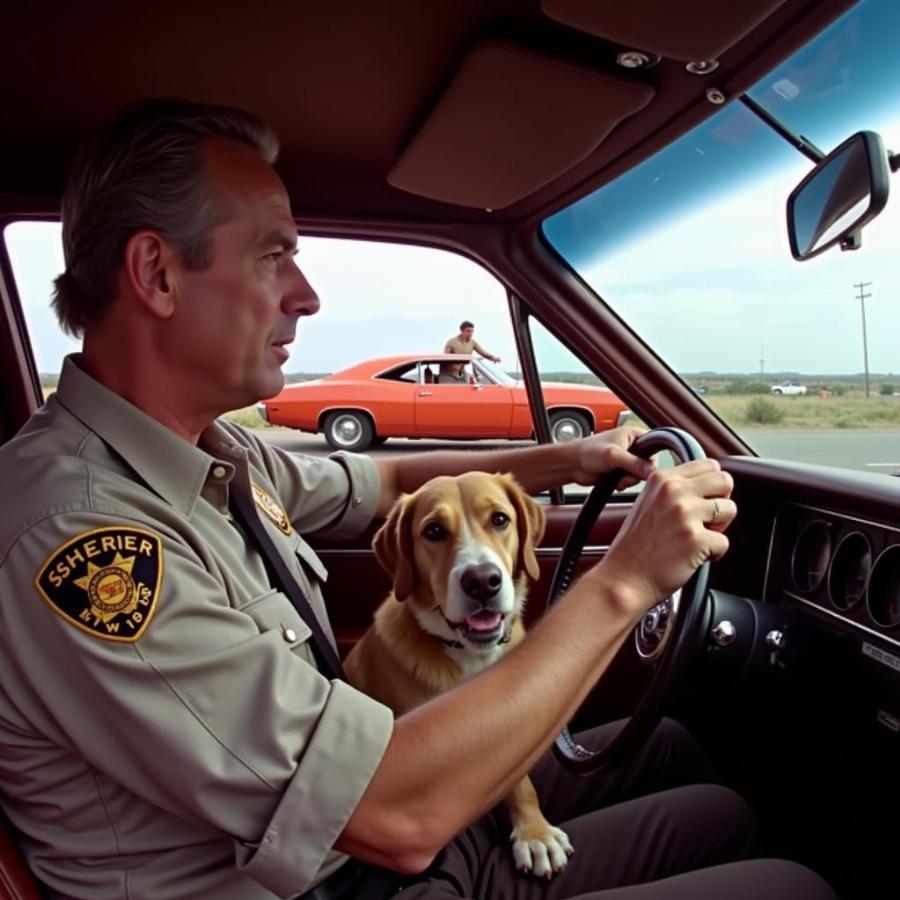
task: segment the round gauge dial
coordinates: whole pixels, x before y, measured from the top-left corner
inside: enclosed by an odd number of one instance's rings
[[[831,601],[835,608],[843,611],[852,609],[864,598],[872,566],[872,551],[868,540],[862,533],[854,532],[843,538],[836,549],[829,571],[828,590]]]
[[[872,571],[867,596],[867,603],[870,615],[875,623],[884,628],[892,628],[900,624],[900,545],[893,545],[884,550],[875,562]]]
[[[826,574],[831,556],[831,537],[827,526],[823,521],[817,520],[807,524],[800,533],[793,548],[791,563],[791,574],[795,586],[800,592],[808,593],[814,590],[820,585]]]

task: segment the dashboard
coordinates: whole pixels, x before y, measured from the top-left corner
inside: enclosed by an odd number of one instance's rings
[[[771,460],[732,457],[723,464],[734,475],[739,515],[729,532],[731,547],[725,558],[714,566],[716,587],[714,618],[737,620],[744,608],[744,621],[752,621],[752,649],[746,648],[752,663],[743,673],[779,670],[826,694],[840,686],[860,718],[882,734],[900,737],[900,478]]]
[[[859,633],[881,639],[900,651],[900,529],[884,523],[846,514],[831,509],[787,503],[778,513],[773,530],[769,572],[764,598],[774,603],[785,601],[800,604],[850,626]]]

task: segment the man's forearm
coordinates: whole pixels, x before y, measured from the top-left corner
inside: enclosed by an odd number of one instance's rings
[[[377,515],[385,516],[398,495],[411,492],[436,475],[455,475],[470,471],[507,472],[512,473],[528,493],[536,493],[567,482],[575,466],[576,449],[574,443],[564,444],[550,444],[516,449],[473,452],[467,451],[440,451],[400,457],[377,458],[376,463],[380,473],[382,486]]]

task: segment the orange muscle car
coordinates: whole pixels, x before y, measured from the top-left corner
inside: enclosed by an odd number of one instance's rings
[[[390,437],[417,437],[463,439],[528,439],[534,430],[525,386],[483,359],[457,355],[432,354],[385,357],[369,360],[316,380],[287,386],[276,396],[257,405],[266,421],[314,433],[323,432],[332,448],[359,451]],[[578,384],[542,383],[553,441],[570,440],[620,425],[630,414],[625,405],[607,388]],[[461,365],[461,379],[447,384],[448,371]]]

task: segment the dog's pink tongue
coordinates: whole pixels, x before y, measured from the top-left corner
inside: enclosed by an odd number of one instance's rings
[[[485,610],[469,616],[465,620],[467,626],[474,631],[488,631],[496,629],[499,625],[502,617],[500,613]]]

